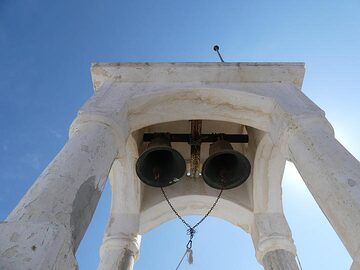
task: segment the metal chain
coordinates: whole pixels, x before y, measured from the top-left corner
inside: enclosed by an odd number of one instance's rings
[[[179,213],[175,210],[163,188],[162,186],[161,189],[161,190],[168,204],[172,210],[176,215],[182,222],[184,224],[185,224],[188,229],[187,231],[190,236],[190,239],[189,244],[192,239],[196,231],[195,232],[195,228],[199,226],[209,215],[213,210],[217,204],[223,192],[223,187],[221,190],[212,206],[208,211],[203,217],[203,218],[198,221],[194,226],[192,226],[181,217]]]
[[[160,187],[164,197],[172,210],[175,214],[188,229],[187,230],[187,235],[189,235],[189,240],[187,244],[186,245],[186,250],[183,256],[178,264],[176,268],[176,270],[178,270],[186,255],[187,253],[188,255],[188,260],[189,264],[193,264],[193,253],[192,248],[193,238],[196,232],[195,228],[199,226],[209,215],[213,210],[217,204],[223,192],[224,188],[224,181],[221,181],[223,185],[215,201],[211,207],[205,215],[193,226],[192,226],[186,221],[184,219],[176,210],[173,206],[168,197],[163,187]]]

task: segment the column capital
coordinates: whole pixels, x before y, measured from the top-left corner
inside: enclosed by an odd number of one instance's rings
[[[269,135],[274,145],[278,145],[285,156],[290,160],[290,155],[288,147],[289,141],[295,136],[300,133],[306,132],[308,130],[314,129],[321,130],[326,133],[334,136],[334,129],[326,118],[324,114],[320,113],[313,113],[293,115],[281,113],[277,112],[272,115],[272,128],[269,133]]]
[[[140,250],[141,239],[141,235],[135,234],[130,234],[122,233],[124,234],[113,235],[109,237],[104,238],[103,242],[100,248],[100,257],[103,258],[107,255],[106,254],[112,251],[116,251],[119,255],[123,250],[127,250],[131,251],[136,261],[137,257],[138,258]]]
[[[110,116],[100,112],[85,112],[81,111],[72,123],[69,129],[69,139],[79,130],[81,130],[81,126],[91,124],[98,124],[103,125],[110,128],[115,138],[116,144],[117,149],[125,149],[127,139],[130,133],[127,120],[126,118],[122,118],[121,121],[117,121]],[[118,151],[118,158],[123,158],[124,154],[124,151]]]
[[[317,115],[309,114],[306,114],[302,115],[298,115],[287,118],[285,122],[285,127],[283,132],[285,137],[290,138],[299,132],[303,132],[307,130],[314,129],[326,131],[328,133],[334,135],[334,130],[332,126],[328,120],[326,119],[324,115],[320,115],[316,114]]]
[[[296,255],[296,248],[292,238],[290,229],[286,220],[282,213],[259,213],[254,215],[254,221],[251,230],[251,234],[253,241],[255,247],[257,260],[262,263],[264,256],[269,252],[281,249],[289,252]]]
[[[308,129],[320,129],[326,131],[331,134],[334,134],[334,130],[332,126],[328,120],[326,119],[324,115],[314,115],[312,114],[308,115],[304,115],[294,116],[290,118],[288,122],[287,121],[287,126],[286,133],[290,136],[297,132],[302,131]]]

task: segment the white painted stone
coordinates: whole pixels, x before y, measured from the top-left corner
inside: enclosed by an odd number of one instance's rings
[[[138,155],[135,141],[129,140],[126,148],[126,152],[123,159],[116,159],[113,165],[109,176],[113,194],[111,206],[111,212],[108,224],[100,251],[100,262],[98,268],[100,270],[132,270],[135,262],[139,256],[141,237],[139,234],[141,198],[140,195],[140,182],[135,175],[134,167]]]
[[[87,122],[75,128],[72,136],[64,147],[39,177],[7,219],[0,226],[0,261],[1,269],[76,269],[77,265],[74,254],[90,222],[103,189],[111,165],[118,151],[115,137],[109,126],[96,122]]]
[[[298,123],[295,130],[291,130],[292,135],[289,140],[289,149],[291,158],[298,170],[312,195],[328,219],[349,252],[351,256],[355,259],[360,252],[360,164],[335,138],[332,129],[327,122],[323,121],[314,120],[303,123]]]
[[[5,269],[15,269],[24,266],[37,269],[68,269],[77,268],[73,254],[89,222],[113,160],[110,176],[113,195],[109,222],[100,252],[102,258],[98,269],[132,269],[139,250],[140,235],[175,217],[158,189],[142,185],[134,173],[134,166],[138,153],[144,149],[142,134],[150,131],[189,132],[187,120],[202,119],[206,132],[249,133],[249,144],[233,146],[249,158],[253,170],[247,182],[236,189],[225,191],[218,205],[212,214],[228,221],[252,234],[258,261],[271,269],[277,264],[294,270],[293,257],[296,253],[289,228],[283,216],[281,196],[281,181],[286,160],[293,160],[313,195],[331,222],[353,258],[358,258],[360,238],[358,234],[360,221],[359,163],[334,139],[331,130],[319,128],[319,122],[329,127],[323,111],[300,91],[304,74],[304,65],[299,63],[99,63],[92,66],[92,75],[95,93],[81,109],[71,129],[72,138],[35,183],[6,221],[0,225],[0,265],[12,266]],[[219,192],[206,186],[202,180],[183,177],[180,182],[165,189],[170,199],[181,215],[206,213]],[[78,197],[81,203],[91,201],[91,207],[86,209],[84,222],[80,222],[75,206]],[[183,144],[172,145],[188,160],[190,151]],[[36,239],[36,253],[31,250],[32,244],[28,237]],[[202,154],[203,158],[207,156],[208,146],[204,145]],[[89,179],[93,180],[93,185],[87,185]],[[61,240],[55,243],[54,236]]]
[[[276,250],[268,252],[264,257],[262,262],[265,270],[299,270],[299,268],[296,262],[295,256],[291,253],[285,250],[278,249],[280,250]]]
[[[278,250],[284,250],[296,256],[296,249],[292,238],[290,229],[284,216],[282,213],[256,213],[254,217],[253,223],[251,227],[251,234],[255,249],[257,258],[260,263],[262,263],[266,254]],[[276,256],[272,256],[272,258],[276,258]]]
[[[132,270],[135,262],[139,256],[139,252],[141,239],[141,235],[133,235],[126,233],[122,235],[117,235],[112,238],[108,237],[104,241],[100,249],[100,261],[99,265],[98,270]],[[127,218],[126,216],[122,218]]]
[[[360,270],[360,263],[358,261],[354,261],[352,265],[350,270]]]

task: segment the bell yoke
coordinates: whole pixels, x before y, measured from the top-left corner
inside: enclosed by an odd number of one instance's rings
[[[201,174],[206,184],[215,189],[232,189],[244,183],[249,177],[251,170],[251,166],[249,161],[244,155],[239,152],[234,150],[230,143],[248,143],[248,135],[242,134],[199,134],[192,136],[197,133],[192,131],[199,123],[201,127],[201,121],[192,119],[191,124],[192,133],[188,134],[152,133],[145,133],[143,137],[143,142],[149,142],[147,149],[141,155],[138,159],[136,165],[136,172],[141,181],[148,185],[155,187],[165,187],[175,183],[184,176],[186,169],[186,164],[185,160],[179,152],[171,147],[171,142],[182,142],[187,143],[191,146],[197,146],[196,148],[191,147],[191,163],[191,167],[200,165],[193,157],[199,157],[201,143],[211,143],[209,151],[209,156],[204,163],[202,167]],[[194,169],[200,171],[198,167]]]

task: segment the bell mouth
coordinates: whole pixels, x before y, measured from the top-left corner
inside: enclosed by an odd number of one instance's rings
[[[147,150],[140,156],[136,163],[136,172],[141,181],[146,184],[153,187],[164,187],[169,186],[176,183],[185,173],[186,169],[186,162],[178,151],[167,146],[159,146]]]
[[[203,166],[202,173],[203,178],[207,185],[213,188],[218,189],[231,189],[239,186],[245,182],[248,178],[250,174],[251,170],[251,166],[249,160],[242,154],[234,150],[229,149],[227,150],[220,151],[210,156],[205,162]]]

